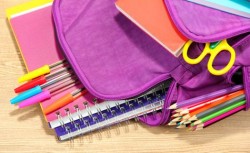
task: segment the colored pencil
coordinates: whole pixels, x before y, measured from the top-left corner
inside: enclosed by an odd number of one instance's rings
[[[178,112],[178,113],[188,110],[188,109],[196,106],[201,103],[203,103],[203,101],[198,103],[197,103],[183,107],[179,108],[174,110],[174,112]]]
[[[188,126],[183,124],[182,124],[180,125],[179,125],[175,128],[179,129],[186,128]]]
[[[243,105],[241,106],[240,106],[234,109],[223,114],[212,119],[205,122],[206,123],[199,124],[192,128],[192,130],[200,130],[217,122],[233,114],[237,113],[237,112],[242,110],[246,108],[245,107],[247,106]]]
[[[172,118],[183,116],[179,113],[176,113],[174,114],[170,117],[174,117]]]
[[[244,91],[243,90],[239,90],[239,91],[234,92],[227,95],[222,96],[206,102],[195,106],[188,109],[182,112],[179,113],[182,115],[187,114],[189,114],[185,117],[182,118],[186,119],[194,115],[199,113],[216,106],[227,101],[240,95],[244,94]]]
[[[200,119],[205,117],[209,115],[219,111],[232,105],[240,101],[245,100],[245,95],[243,95],[245,94],[241,95],[237,97],[227,101],[224,103],[218,105],[207,110],[201,112],[193,116],[189,119],[191,121]]]
[[[198,103],[203,101],[207,101],[223,95],[231,93],[236,91],[244,89],[242,85],[237,85],[233,87],[231,87],[224,89],[214,92],[208,94],[193,98],[189,99],[184,101],[178,102],[170,106],[169,109],[175,109],[187,106],[193,104]]]
[[[171,122],[175,122],[183,120],[182,119],[182,117],[178,117],[174,118]]]
[[[167,124],[170,126],[177,125],[177,122],[172,122],[172,121]]]
[[[192,126],[200,124],[212,119],[218,116],[220,116],[220,115],[232,110],[236,108],[245,104],[246,102],[246,100],[242,100],[244,101],[240,101],[230,106],[218,111],[214,113],[204,117],[205,118],[202,118],[191,124]]]
[[[216,106],[226,102],[229,100],[230,100],[236,97],[244,94],[244,91],[242,90],[235,92],[228,95],[223,96],[215,99],[211,101],[209,101],[206,103],[205,104],[205,105],[198,109],[192,110],[187,115],[182,118],[186,119],[189,119],[191,117],[195,116],[195,115],[205,111],[211,108],[216,107]]]

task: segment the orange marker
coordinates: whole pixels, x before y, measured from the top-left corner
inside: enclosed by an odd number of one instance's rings
[[[82,88],[65,95],[59,99],[57,100],[53,103],[43,110],[44,114],[46,114],[46,115],[57,110],[62,107],[63,107],[68,104],[72,102],[82,96],[86,94],[87,92],[88,91],[84,88]]]

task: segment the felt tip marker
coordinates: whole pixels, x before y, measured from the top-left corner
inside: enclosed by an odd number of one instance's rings
[[[14,89],[15,93],[19,93],[27,90],[39,85],[41,85],[47,82],[58,75],[69,70],[71,68],[66,68],[68,67],[64,68],[63,68],[59,70],[55,71],[50,74],[44,75],[34,79],[26,83],[25,83],[18,87]]]
[[[45,115],[46,113],[46,115],[59,109],[72,102],[82,96],[86,94],[87,92],[87,90],[83,88],[82,88],[65,95],[59,99],[54,102],[46,108],[43,111]]]
[[[28,81],[43,75],[47,74],[51,72],[51,69],[63,64],[65,61],[66,60],[61,60],[59,61],[54,63],[50,65],[45,65],[28,73],[18,78],[18,82],[21,82],[19,83],[26,81]]]
[[[63,80],[73,75],[71,74],[73,73],[66,73],[62,75],[54,79],[53,79],[46,83],[42,85],[39,85],[26,91],[22,93],[10,100],[11,104],[15,104],[29,98],[42,92],[42,88],[43,89],[50,86]]]
[[[54,87],[53,89],[49,89],[45,90],[38,94],[30,98],[25,100],[18,104],[19,108],[22,108],[27,107],[32,105],[43,101],[51,98],[52,97],[52,93],[57,91],[58,90],[62,90],[64,88],[68,88],[66,87],[76,82],[76,80],[70,80],[63,84],[63,86]]]

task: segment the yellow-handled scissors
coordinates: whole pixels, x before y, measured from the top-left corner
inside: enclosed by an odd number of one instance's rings
[[[236,52],[235,51],[227,42],[227,40],[223,40],[219,42],[214,46],[210,46],[213,44],[211,43],[207,43],[206,42],[205,47],[199,57],[193,59],[188,56],[188,52],[189,48],[193,42],[193,41],[190,40],[184,45],[183,50],[183,57],[186,62],[190,64],[197,64],[201,62],[205,57],[208,54],[210,54],[210,57],[208,61],[207,67],[209,72],[214,75],[222,75],[228,72],[232,67],[235,61],[236,56]],[[227,51],[229,52],[231,56],[229,61],[227,65],[223,68],[219,70],[215,69],[214,70],[213,63],[217,55],[223,51]]]

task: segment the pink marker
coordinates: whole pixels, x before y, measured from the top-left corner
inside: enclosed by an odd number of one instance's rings
[[[69,79],[71,80],[67,80],[50,89],[45,90],[42,92],[30,98],[25,100],[18,104],[19,108],[24,108],[32,105],[43,101],[49,99],[53,96],[52,94],[57,91],[60,90],[65,89],[66,87],[66,89],[72,84],[76,83],[76,80],[74,79]]]

